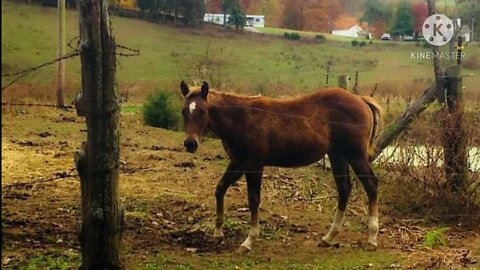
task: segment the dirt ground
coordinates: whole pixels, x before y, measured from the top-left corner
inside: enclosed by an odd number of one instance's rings
[[[184,134],[143,126],[141,112],[122,112],[121,157],[121,196],[125,211],[125,225],[123,236],[125,266],[130,269],[393,269],[397,268],[480,269],[480,231],[478,227],[459,224],[444,224],[395,215],[380,185],[380,199],[381,207],[379,249],[373,253],[362,249],[362,244],[367,238],[365,196],[357,180],[343,229],[338,238],[340,245],[330,248],[316,247],[320,239],[327,231],[336,206],[336,192],[329,171],[325,172],[317,164],[297,169],[268,168],[265,172],[260,213],[261,237],[250,254],[236,254],[236,250],[248,233],[249,212],[247,208],[246,187],[244,179],[228,191],[226,201],[225,241],[221,246],[212,240],[214,221],[214,188],[228,161],[219,141],[214,139],[205,139],[195,155],[186,153],[182,147]],[[80,215],[80,199],[79,180],[74,169],[74,153],[86,137],[85,121],[72,111],[17,107],[2,110],[2,266],[6,269],[73,269],[81,265],[78,236]],[[446,246],[430,247],[424,244],[426,236],[437,234],[436,239],[448,241]],[[443,233],[438,233],[445,225],[451,229]]]

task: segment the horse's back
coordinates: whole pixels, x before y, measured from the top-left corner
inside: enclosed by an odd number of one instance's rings
[[[292,167],[308,165],[320,159],[334,147],[341,145],[362,149],[368,146],[364,141],[368,142],[371,126],[371,113],[367,104],[359,97],[341,88],[324,88],[300,97],[287,99],[277,99],[262,97],[245,100],[243,106],[254,109],[244,109],[243,118],[236,120],[240,132],[236,133],[235,138],[229,138],[226,142],[225,146],[230,153],[240,159],[259,159],[266,165]]]

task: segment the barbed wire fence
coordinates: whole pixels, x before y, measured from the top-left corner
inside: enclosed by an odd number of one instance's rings
[[[72,59],[82,54],[78,48],[79,46],[79,37],[75,37],[68,42],[68,46],[72,51],[61,57],[53,59],[38,65],[16,72],[4,74],[3,73],[2,78],[14,78],[2,87],[2,92],[4,91],[30,74],[38,70],[56,63],[59,61],[67,59]],[[73,178],[79,176],[75,172],[75,168],[71,168],[71,169],[54,173],[52,177],[34,179],[30,181],[7,184],[2,186],[2,189],[7,191],[16,188],[23,188],[69,178]],[[54,104],[30,103],[21,103],[15,102],[11,103],[7,102],[2,102],[2,106],[19,106],[42,107],[47,107],[67,109],[74,109],[73,105],[58,106]],[[122,51],[115,53],[119,56],[125,57],[140,56],[140,50],[117,44],[116,46]],[[349,72],[340,72],[336,73],[330,71],[331,66],[328,66],[325,75],[327,76],[326,81],[327,86],[329,83],[329,76],[348,76],[351,78],[349,74],[355,74],[355,87],[358,87],[358,77],[359,71]],[[257,108],[246,107],[249,109],[261,111],[268,113],[277,113],[272,111],[268,111]],[[377,175],[380,180],[390,176],[386,175]],[[290,117],[297,117],[306,118],[303,115],[287,115]],[[307,74],[318,75],[318,72],[304,72]],[[372,92],[375,93],[378,87],[378,82]],[[346,123],[332,123],[334,124],[341,125]],[[72,45],[77,40],[77,46]],[[437,128],[440,129],[445,130],[445,128]]]
[[[61,57],[58,57],[38,65],[31,67],[27,68],[23,70],[11,73],[2,74],[2,78],[14,77],[12,80],[2,87],[2,92],[25,77],[33,72],[45,67],[52,65],[62,60],[70,59],[74,58],[84,53],[79,50],[80,42],[80,37],[77,36],[71,39],[67,44],[67,45],[72,51],[68,53]],[[117,44],[117,48],[121,49],[121,51],[115,54],[122,57],[126,57],[139,56],[140,54],[140,50],[127,47],[123,45]],[[77,41],[77,44],[74,48],[73,43],[73,42]]]

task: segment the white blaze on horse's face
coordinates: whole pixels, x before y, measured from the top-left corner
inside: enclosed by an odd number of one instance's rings
[[[196,102],[192,102],[191,104],[190,102],[189,109],[190,113],[193,113],[196,108]]]

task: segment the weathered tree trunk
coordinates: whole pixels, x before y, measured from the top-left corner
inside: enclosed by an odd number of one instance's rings
[[[378,137],[375,142],[376,147],[374,153],[370,156],[370,160],[375,160],[384,149],[400,136],[403,131],[428,107],[428,105],[435,101],[435,99],[437,92],[437,85],[432,85],[424,91],[422,95],[412,104],[408,107],[403,114],[396,119],[391,124],[387,125],[383,132]],[[443,85],[439,87],[443,90]]]
[[[106,0],[79,0],[80,39],[82,74],[82,91],[81,100],[77,104],[84,104],[88,130],[87,141],[76,155],[76,164],[81,182],[82,208],[82,225],[80,237],[82,252],[82,269],[118,269],[122,268],[120,255],[122,246],[121,239],[123,212],[119,198],[118,184],[119,170],[119,108],[118,97],[115,87],[115,51],[116,45],[109,29],[108,5]]]
[[[459,191],[464,188],[467,177],[468,168],[467,167],[467,155],[465,133],[463,126],[463,112],[464,114],[462,87],[461,66],[458,65],[452,66],[447,69],[447,84],[446,107],[443,112],[445,116],[442,120],[444,129],[443,136],[445,171],[448,183],[450,183],[452,191]]]
[[[65,55],[65,28],[66,6],[66,0],[58,0],[58,51],[57,55],[59,59]],[[57,76],[57,89],[56,93],[57,99],[57,106],[64,107],[64,100],[65,78],[65,60],[58,61]]]

